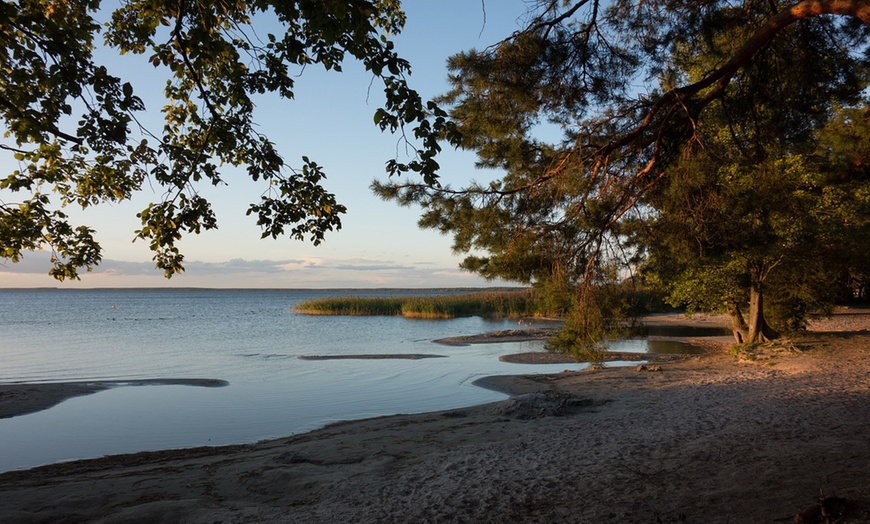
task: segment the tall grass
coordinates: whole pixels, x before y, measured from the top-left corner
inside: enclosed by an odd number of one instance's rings
[[[361,297],[329,298],[306,301],[297,305],[295,309],[298,313],[320,315],[381,315],[428,319],[444,319],[471,316],[498,317],[515,317],[534,316],[536,313],[531,291],[508,291],[504,292],[483,292],[453,295],[394,297]]]
[[[472,316],[497,317],[561,317],[565,315],[564,307],[547,300],[547,295],[539,290],[524,290],[520,291],[488,291],[453,295],[386,297],[337,297],[311,300],[302,302],[295,307],[296,311],[303,314],[318,315],[397,316],[412,318],[437,319]],[[649,292],[626,289],[618,291],[629,315],[640,315],[655,311],[664,311],[660,297]]]
[[[296,312],[313,315],[369,315],[392,316],[401,314],[404,298],[395,297],[334,297],[330,298],[317,299],[300,302],[295,308]]]

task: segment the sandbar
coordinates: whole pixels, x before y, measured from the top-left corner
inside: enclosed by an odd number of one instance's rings
[[[449,337],[434,340],[433,342],[443,345],[452,346],[465,346],[474,344],[520,342],[538,340],[545,340],[550,337],[556,332],[557,328],[536,328],[509,330],[501,330],[489,332],[481,334]]]
[[[180,385],[202,387],[222,387],[229,384],[225,380],[196,378],[156,378],[152,379],[120,380],[103,380],[80,382],[75,382],[0,384],[0,419],[13,417],[45,410],[58,404],[70,398],[87,395],[115,387],[132,386]]]
[[[298,359],[315,361],[324,360],[412,360],[416,360],[434,358],[446,358],[446,355],[428,354],[351,354],[347,355],[304,355],[297,357]]]
[[[587,362],[582,358],[576,358],[570,355],[561,353],[543,352],[525,352],[500,356],[499,360],[503,362],[526,364],[568,364],[582,362]],[[605,362],[628,361],[655,361],[672,360],[675,358],[668,355],[659,355],[648,353],[620,352],[614,351],[608,351],[603,360]]]

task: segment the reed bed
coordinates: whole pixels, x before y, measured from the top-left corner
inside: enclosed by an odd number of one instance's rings
[[[342,315],[365,316],[389,316],[400,315],[405,298],[393,297],[334,297],[300,302],[295,308],[296,312],[312,315]]]
[[[520,317],[536,315],[531,291],[506,291],[504,292],[480,292],[468,294],[430,296],[386,297],[345,297],[329,298],[306,301],[297,305],[295,309],[298,313],[318,315],[369,315],[402,316],[410,318],[433,319],[445,319],[472,316],[497,317]]]

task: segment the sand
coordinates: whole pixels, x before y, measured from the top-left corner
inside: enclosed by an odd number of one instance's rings
[[[250,445],[143,453],[67,463],[0,475],[0,522],[650,522],[792,522],[798,512],[824,509],[830,522],[870,522],[870,312],[843,310],[831,320],[811,325],[813,331],[796,343],[800,351],[765,348],[752,355],[731,356],[723,340],[711,341],[706,355],[648,364],[642,372],[636,366],[538,376],[490,377],[481,384],[512,393],[514,397],[503,402],[449,411],[342,423],[297,436]],[[676,317],[657,317],[653,322],[686,322]]]

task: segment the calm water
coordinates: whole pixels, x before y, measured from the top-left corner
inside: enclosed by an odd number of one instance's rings
[[[498,355],[543,349],[541,342],[450,347],[433,344],[432,339],[518,327],[515,321],[468,318],[445,321],[413,320],[396,317],[347,317],[303,316],[292,311],[298,301],[326,296],[402,294],[397,291],[201,290],[0,290],[0,383],[177,378],[210,378],[228,381],[228,387],[154,386],[120,387],[92,395],[70,399],[49,410],[0,421],[0,471],[30,467],[51,462],[137,451],[250,442],[306,431],[334,421],[453,408],[499,400],[503,395],[471,385],[476,378],[493,374],[546,373],[579,368],[583,365],[521,365],[498,362]],[[299,355],[372,354],[377,353],[427,353],[448,357],[422,360],[300,360]]]

